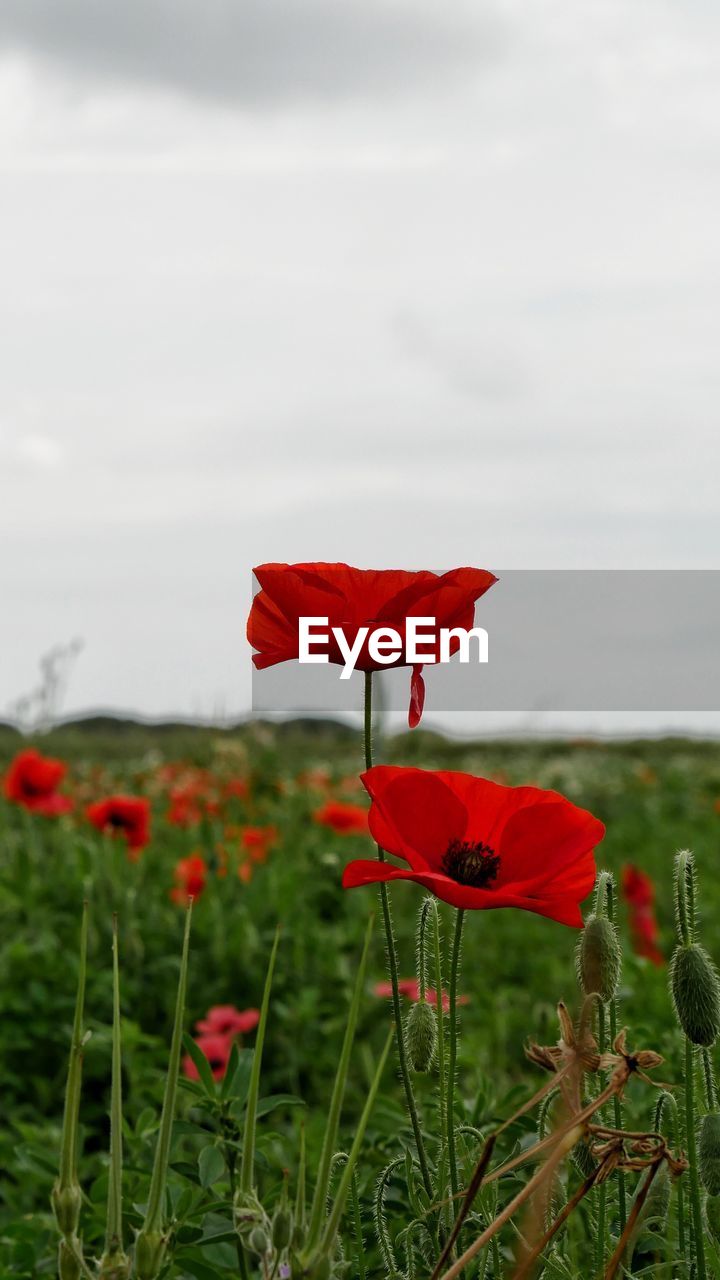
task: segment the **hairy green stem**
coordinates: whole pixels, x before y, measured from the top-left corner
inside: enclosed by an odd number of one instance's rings
[[[412,1125],[424,1189],[429,1198],[433,1199],[433,1188],[420,1123],[419,1116],[406,1057],[403,1032],[402,1009],[400,1001],[398,963],[387,883],[381,882],[379,888],[386,942],[387,958],[391,982],[394,1023],[399,1066],[404,1088],[406,1103]],[[364,741],[366,770],[372,768],[372,672],[365,672],[364,725]],[[378,856],[380,861],[384,861],[384,852],[378,845]]]
[[[457,910],[450,971],[449,1004],[450,1002],[449,1055],[447,1086],[447,1133],[452,1196],[457,1196],[459,1189],[455,1135],[455,1120],[454,1111],[457,1062],[457,988],[464,917],[464,909]]]
[[[693,1045],[689,1038],[685,1036],[685,1110],[686,1142],[689,1165],[690,1189],[697,1280],[707,1280],[700,1187],[697,1160],[695,1101],[695,1058]]]

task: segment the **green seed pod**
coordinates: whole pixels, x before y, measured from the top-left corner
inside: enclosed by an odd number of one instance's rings
[[[58,1227],[63,1236],[70,1237],[75,1235],[79,1224],[82,1201],[82,1194],[79,1186],[76,1182],[62,1187],[58,1179],[54,1184],[51,1195],[51,1203]]]
[[[720,1196],[707,1196],[705,1203],[705,1213],[708,1229],[711,1237],[716,1245],[720,1246]]]
[[[270,1248],[270,1241],[266,1232],[263,1227],[256,1226],[251,1231],[247,1241],[248,1248],[254,1253],[263,1258],[268,1252]]]
[[[714,964],[707,952],[701,945],[694,943],[677,947],[672,958],[670,979],[672,996],[677,1018],[687,1037],[695,1044],[707,1047],[712,1046],[720,1033],[720,984]]]
[[[704,1188],[711,1197],[720,1194],[720,1115],[712,1113],[704,1116],[701,1122],[698,1143],[698,1168],[701,1181]]]
[[[58,1262],[58,1270],[59,1280],[79,1280],[82,1275],[82,1267],[79,1255],[79,1242],[75,1238],[71,1243],[64,1239],[59,1243]]]
[[[147,1232],[143,1230],[137,1236],[135,1247],[135,1275],[138,1280],[155,1280],[163,1265],[167,1243],[166,1237],[159,1231]]]
[[[585,995],[598,994],[604,1003],[613,999],[616,993],[621,969],[621,950],[614,925],[605,917],[592,915],[588,919],[578,941],[576,956],[578,979]]]
[[[276,1210],[272,1222],[272,1242],[275,1249],[281,1251],[288,1247],[292,1238],[293,1226],[293,1216],[287,1205],[280,1204]]]
[[[435,1054],[437,1029],[435,1012],[425,1000],[421,1000],[411,1007],[405,1023],[405,1042],[408,1058],[412,1069],[418,1072],[428,1072]]]

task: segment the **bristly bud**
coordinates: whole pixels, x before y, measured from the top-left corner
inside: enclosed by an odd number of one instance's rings
[[[605,916],[591,915],[588,919],[578,941],[576,956],[578,979],[585,996],[597,994],[605,1004],[613,999],[616,993],[621,969],[621,951],[615,927]]]
[[[437,1031],[436,1015],[425,999],[412,1005],[405,1022],[404,1036],[408,1059],[413,1070],[420,1072],[428,1072],[435,1054]]]
[[[720,1245],[720,1196],[708,1196],[705,1202],[705,1215],[710,1235],[716,1245]]]
[[[288,1247],[292,1238],[294,1225],[294,1219],[288,1203],[287,1182],[287,1174],[283,1181],[282,1194],[273,1214],[272,1225],[272,1243],[275,1250],[281,1252]]]
[[[708,1047],[714,1044],[720,1032],[720,983],[716,969],[707,951],[696,942],[676,947],[671,963],[670,981],[673,1000],[677,1018],[685,1034],[694,1044]]]
[[[58,1270],[59,1280],[79,1280],[82,1275],[82,1265],[80,1259],[80,1246],[76,1237],[69,1241],[65,1239],[60,1241],[58,1255]]]
[[[704,1116],[701,1122],[698,1143],[698,1168],[700,1179],[704,1188],[710,1196],[717,1196],[720,1192],[720,1115],[711,1113]]]

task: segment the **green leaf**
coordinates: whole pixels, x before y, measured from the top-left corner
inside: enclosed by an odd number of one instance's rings
[[[285,1094],[278,1094],[259,1100],[257,1108],[257,1114],[258,1118],[270,1114],[275,1110],[281,1107],[289,1107],[306,1106],[305,1102],[300,1098],[295,1095]]]
[[[183,1037],[183,1045],[198,1071],[203,1091],[210,1098],[216,1099],[216,1087],[209,1062],[196,1042],[186,1033]]]
[[[204,1188],[208,1188],[222,1177],[225,1171],[225,1162],[220,1149],[216,1146],[207,1146],[200,1153],[198,1160],[198,1166],[201,1184]]]

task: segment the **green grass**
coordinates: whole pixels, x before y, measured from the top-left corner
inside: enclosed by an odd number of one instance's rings
[[[86,1021],[94,1033],[86,1051],[83,1105],[85,1183],[99,1207],[88,1230],[99,1235],[106,1181],[112,1003],[111,918],[119,912],[122,966],[125,1114],[131,1153],[140,1180],[149,1172],[173,1012],[184,913],[169,898],[176,861],[198,848],[209,854],[222,834],[219,820],[188,831],[168,825],[154,778],[159,764],[180,759],[251,779],[251,800],[231,802],[232,822],[276,825],[279,844],[249,882],[213,876],[194,910],[187,1029],[213,1005],[259,1006],[276,923],[283,927],[265,1048],[262,1092],[300,1096],[307,1105],[308,1152],[318,1154],[364,928],[377,900],[372,889],[343,893],[339,881],[347,859],[370,854],[366,837],[337,835],[310,820],[323,798],[296,783],[298,771],[321,765],[337,780],[362,770],[361,736],[328,724],[257,725],[224,732],[173,726],[158,729],[100,720],[59,729],[41,739],[41,750],[68,760],[72,783],[94,797],[120,790],[153,795],[153,840],[136,865],[79,819],[43,820],[0,801],[0,1087],[5,1117],[0,1136],[0,1233],[7,1260],[0,1274],[27,1277],[53,1273],[54,1233],[47,1206],[58,1144],[76,973],[76,947],[82,899],[91,901]],[[454,743],[418,730],[378,745],[377,760],[460,769],[507,781],[555,788],[595,813],[608,825],[598,864],[619,874],[624,862],[634,862],[655,877],[663,950],[672,950],[672,861],[677,848],[695,850],[700,886],[700,934],[711,952],[720,915],[720,813],[720,752],[714,744],[691,741]],[[460,989],[470,1000],[461,1010],[460,1091],[469,1121],[486,1131],[542,1083],[522,1052],[528,1037],[548,1044],[557,1038],[555,1007],[560,998],[577,1009],[573,931],[525,912],[470,913],[466,921]],[[621,1021],[631,1027],[630,1044],[658,1049],[667,1059],[661,1079],[682,1079],[682,1047],[667,994],[667,973],[631,956],[623,907],[619,920],[625,955],[621,992]],[[388,1007],[371,989],[384,976],[383,941],[376,927],[348,1089],[345,1121],[349,1143],[387,1033]],[[396,1155],[407,1129],[399,1083],[388,1070],[383,1095],[371,1117],[359,1190],[365,1212],[377,1172]],[[291,1107],[272,1114],[261,1135],[259,1154],[271,1173],[296,1161],[297,1112]],[[403,977],[414,974],[414,924],[422,895],[414,885],[399,884],[392,895]],[[628,1097],[632,1116],[650,1128],[655,1098],[639,1088]],[[0,769],[21,745],[11,730],[0,728]],[[418,1093],[429,1126],[432,1080],[419,1078]],[[178,1133],[173,1158],[180,1161],[193,1140]],[[391,1186],[387,1201],[390,1216],[405,1212]]]

